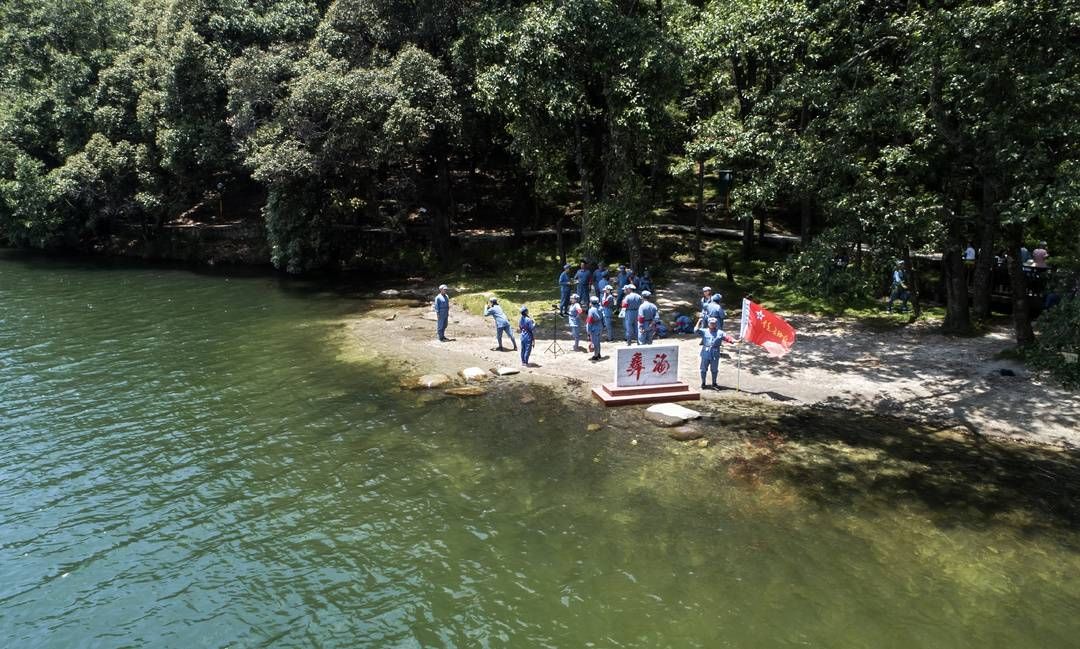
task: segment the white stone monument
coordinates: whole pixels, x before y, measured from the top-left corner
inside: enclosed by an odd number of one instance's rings
[[[593,395],[607,406],[691,400],[699,400],[700,393],[678,379],[679,347],[675,345],[639,345],[617,349],[613,382],[592,388]]]

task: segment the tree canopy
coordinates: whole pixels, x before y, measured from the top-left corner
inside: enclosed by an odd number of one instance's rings
[[[264,222],[274,265],[293,272],[345,265],[358,254],[341,228],[391,227],[425,213],[433,253],[446,259],[452,227],[479,219],[520,229],[522,220],[578,223],[586,255],[640,258],[643,227],[695,185],[700,226],[706,177],[727,168],[738,178],[728,206],[731,218],[751,220],[782,213],[802,236],[803,250],[870,247],[891,259],[940,250],[946,275],[960,273],[959,248],[969,240],[985,250],[1018,249],[1029,235],[1054,237],[1058,257],[1080,257],[1074,226],[1080,213],[1080,54],[1079,0],[913,2],[617,0],[170,0],[12,0],[0,6],[0,46],[8,59],[0,73],[0,238],[15,246],[84,248],[117,231],[144,238],[223,191],[241,196],[251,217]],[[970,325],[966,293],[952,296],[946,326],[960,332]],[[986,266],[980,261],[972,310],[982,318]]]

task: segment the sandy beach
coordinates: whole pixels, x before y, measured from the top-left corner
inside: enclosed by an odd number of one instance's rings
[[[1010,331],[1002,326],[977,339],[941,336],[935,323],[922,322],[901,328],[881,330],[850,320],[783,314],[799,333],[791,353],[780,359],[769,358],[761,348],[746,344],[737,347],[726,345],[719,376],[720,390],[703,390],[703,401],[738,400],[782,405],[852,410],[965,429],[970,435],[1006,438],[1020,442],[1071,448],[1080,447],[1080,397],[1013,361],[996,359],[998,353],[1010,347]],[[468,313],[452,301],[448,342],[437,342],[432,307],[417,301],[375,300],[364,314],[346,322],[350,343],[365,351],[398,359],[414,374],[443,373],[461,380],[456,374],[465,367],[492,369],[503,366],[521,368],[518,352],[496,350],[492,319]],[[556,330],[563,352],[555,356],[547,350],[551,342],[551,318],[538,318],[538,335],[529,368],[497,380],[541,383],[602,408],[590,395],[591,387],[614,380],[615,351],[625,343],[602,344],[603,361],[593,362],[587,352],[572,352],[566,320],[560,317]],[[694,386],[699,385],[697,336],[677,335],[656,342],[680,346],[680,379]],[[685,285],[682,290],[661,293],[679,297],[658,300],[665,322],[677,311],[690,312],[693,289]],[[739,312],[729,306],[725,331],[736,335]],[[516,307],[504,305],[509,316],[516,323]]]

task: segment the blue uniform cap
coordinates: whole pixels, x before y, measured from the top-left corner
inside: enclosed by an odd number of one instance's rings
[[[565,263],[563,267],[565,269],[563,270],[572,268],[572,265],[568,263]]]
[[[591,296],[590,299],[590,303],[594,304],[598,304],[600,299],[596,296]]]
[[[652,295],[650,291],[646,290],[644,291],[642,291],[641,295],[646,298],[651,296]]]
[[[720,303],[722,299],[722,295],[718,293],[716,294],[715,294],[711,297],[711,301],[718,303]]]
[[[528,307],[523,305],[523,306],[520,307],[520,313],[524,314],[528,313]]]

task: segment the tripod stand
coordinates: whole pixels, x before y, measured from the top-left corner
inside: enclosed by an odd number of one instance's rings
[[[555,359],[560,354],[566,353],[565,352],[558,342],[557,336],[559,317],[559,305],[553,305],[551,312],[552,317],[551,338],[551,342],[546,349],[544,353],[551,353]]]

